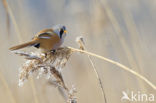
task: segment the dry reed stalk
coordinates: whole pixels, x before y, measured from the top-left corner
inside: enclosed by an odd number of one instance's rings
[[[123,15],[123,19],[126,25],[126,27],[130,35],[129,36],[131,43],[133,47],[132,49],[134,52],[135,57],[136,59],[131,60],[133,61],[132,65],[133,63],[133,67],[138,68],[139,68],[141,74],[142,72],[143,74],[143,70],[140,69],[143,67],[143,66],[141,62],[141,60],[145,60],[143,58],[143,54],[139,51],[142,51],[141,45],[141,41],[139,37],[139,33],[137,29],[137,27],[133,18],[132,13],[130,13],[130,11],[128,9],[124,8],[121,0],[119,1],[121,2],[119,7],[121,11],[121,12]],[[148,89],[145,88],[145,86],[142,81],[138,80],[138,81],[140,85],[140,89],[143,89],[144,91]],[[147,49],[145,50],[148,50],[146,46],[143,46]]]
[[[118,37],[120,44],[118,45],[121,45],[123,49],[126,54],[127,59],[132,67],[134,67],[136,63],[134,62],[135,60],[133,57],[133,55],[131,53],[129,48],[128,48],[126,40],[123,38],[123,32],[121,27],[120,26],[118,21],[114,15],[114,14],[112,10],[106,0],[98,0],[101,4],[104,9],[105,10],[106,10],[107,15],[109,19],[112,24],[115,31]],[[137,69],[139,69],[138,67]]]
[[[131,67],[136,69],[140,72],[142,72],[140,68],[136,62],[135,63],[135,59],[130,51],[131,51],[130,48],[128,48],[126,40],[123,38],[123,32],[121,27],[120,26],[118,21],[114,15],[114,14],[110,6],[109,5],[107,0],[97,0],[99,3],[100,1],[100,3],[106,12],[107,15],[110,21],[111,22],[114,29],[118,37],[119,41],[119,45],[121,45],[124,51],[124,52],[126,55],[128,62],[129,63]],[[140,84],[142,84],[139,80],[139,85],[141,89],[146,89]]]
[[[107,103],[107,101],[104,89],[102,84],[102,80],[100,78],[98,71],[97,71],[92,59],[90,56],[91,55],[87,55],[90,62],[92,66],[96,76],[100,85],[101,90],[102,92],[103,98],[105,102],[106,103]],[[81,50],[86,50],[87,52],[87,49],[86,49],[84,41],[82,36],[76,38],[76,42],[78,43]]]
[[[81,52],[95,57],[103,60],[109,62],[118,66],[124,70],[125,70],[140,78],[142,80],[155,90],[156,90],[156,86],[146,78],[140,74],[131,69],[120,63],[112,60],[99,55],[93,53],[78,49],[71,47],[67,47],[70,49],[74,52]]]
[[[34,101],[35,103],[39,103],[39,101],[37,95],[36,89],[33,78],[30,78],[31,85],[32,89],[33,97],[34,97]]]
[[[5,8],[7,12],[8,17],[10,17],[10,19],[11,19],[17,33],[17,36],[20,42],[22,42],[22,37],[21,37],[19,28],[16,22],[16,20],[13,14],[12,10],[8,4],[6,0],[4,0],[2,1]]]
[[[7,31],[9,36],[10,32],[10,21],[8,9],[7,5],[7,1],[6,0],[2,0],[2,2],[6,12],[6,20],[7,28],[8,30]]]
[[[22,38],[19,27],[18,26],[14,15],[11,8],[10,7],[6,0],[4,0],[2,1],[5,8],[7,12],[8,17],[10,17],[10,19],[11,19],[13,24],[15,28],[16,33],[17,31],[17,36],[19,40],[19,42],[22,42]],[[31,82],[32,92],[33,90],[34,102],[36,103],[40,103],[37,101],[39,101],[36,95],[34,94],[38,94],[36,92],[35,85],[33,79],[31,79],[30,84]]]
[[[6,89],[7,92],[10,98],[9,98],[11,102],[12,103],[17,103],[9,87],[7,82],[4,77],[2,73],[0,71],[0,79],[2,82],[2,83]]]

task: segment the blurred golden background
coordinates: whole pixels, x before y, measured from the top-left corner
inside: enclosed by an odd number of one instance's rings
[[[34,76],[30,77],[28,81],[24,83],[23,87],[18,87],[18,69],[24,61],[24,59],[10,52],[8,48],[19,43],[29,41],[36,33],[42,29],[51,27],[57,24],[62,24],[66,25],[68,32],[64,45],[78,48],[78,47],[75,41],[76,37],[82,35],[84,38],[86,46],[89,51],[119,62],[131,68],[144,76],[154,84],[156,85],[156,28],[155,30],[156,24],[156,2],[152,0],[1,0],[0,3],[0,103],[63,103],[64,101],[57,89],[51,86],[47,85],[47,80],[44,78],[38,79]],[[77,91],[76,96],[78,100],[78,103],[105,103],[103,98],[98,80],[87,57],[82,54],[73,54],[63,71],[64,79],[68,87],[76,86]],[[156,91],[144,82],[132,74],[125,71],[116,66],[93,57],[92,58],[102,81],[107,102],[108,103],[121,103],[122,91],[139,91],[142,93],[152,94],[156,95]],[[142,103],[141,101],[136,103]]]

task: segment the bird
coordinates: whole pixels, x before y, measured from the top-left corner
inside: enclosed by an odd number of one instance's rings
[[[20,49],[27,47],[28,47],[32,46],[37,48],[41,50],[41,52],[45,53],[50,51],[54,51],[60,47],[63,43],[67,33],[66,28],[64,25],[57,25],[51,28],[45,29],[44,29],[40,31],[33,37],[31,41],[21,44],[14,46],[8,49],[12,51]]]

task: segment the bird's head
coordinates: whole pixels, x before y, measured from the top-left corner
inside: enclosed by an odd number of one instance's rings
[[[67,31],[66,32],[66,27],[63,25],[57,25],[53,27],[54,32],[61,38],[59,39],[64,39],[66,35]]]

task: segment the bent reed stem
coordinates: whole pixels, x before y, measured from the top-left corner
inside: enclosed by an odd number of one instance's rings
[[[76,52],[80,52],[93,56],[103,60],[111,63],[114,64],[127,71],[138,77],[144,81],[155,90],[156,90],[156,86],[145,77],[138,73],[134,71],[128,67],[127,67],[124,65],[118,62],[112,60],[104,57],[90,52],[83,50],[78,49],[71,47],[67,47]]]

